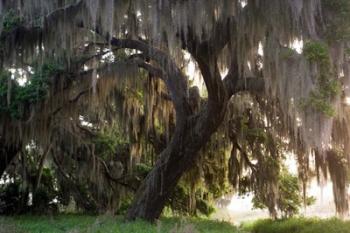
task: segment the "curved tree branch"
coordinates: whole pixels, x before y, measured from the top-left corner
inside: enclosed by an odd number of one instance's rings
[[[164,78],[174,104],[176,112],[178,123],[184,120],[189,114],[190,110],[188,102],[187,89],[187,80],[185,76],[177,66],[175,62],[163,51],[141,41],[129,39],[119,39],[113,38],[110,44],[119,48],[126,48],[138,50],[142,52],[146,56],[158,63],[164,71],[166,75]]]

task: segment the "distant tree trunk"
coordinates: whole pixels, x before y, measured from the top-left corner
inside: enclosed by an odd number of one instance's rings
[[[50,152],[52,146],[52,142],[47,148],[41,158],[40,161],[38,169],[38,173],[37,173],[35,185],[33,194],[34,192],[35,194],[38,189],[40,185],[41,181],[42,173],[43,173],[44,163],[47,157]]]

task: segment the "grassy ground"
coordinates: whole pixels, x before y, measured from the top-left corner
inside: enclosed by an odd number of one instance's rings
[[[246,223],[240,228],[247,232],[254,233],[350,233],[350,221],[342,221],[338,219],[327,219],[323,220],[317,219],[295,218],[290,219],[278,221],[266,220],[261,220],[251,223]]]
[[[0,217],[0,233],[61,233],[65,232],[70,233],[198,233],[236,233],[239,231],[234,226],[228,223],[201,219],[189,219],[183,220],[175,218],[165,218],[155,224],[150,224],[142,221],[138,221],[131,223],[125,223],[121,217],[110,217],[106,216],[100,217],[72,215],[62,215],[60,216],[51,217],[29,216],[7,217]]]
[[[336,219],[326,219],[328,220],[296,218],[281,221],[261,220],[251,223],[245,223],[239,229],[228,223],[201,219],[190,219],[164,218],[156,224],[150,224],[142,221],[138,221],[131,223],[125,223],[121,217],[110,217],[106,216],[102,217],[71,215],[61,215],[52,217],[34,216],[0,217],[0,233],[93,233],[185,233],[350,233],[350,222]]]

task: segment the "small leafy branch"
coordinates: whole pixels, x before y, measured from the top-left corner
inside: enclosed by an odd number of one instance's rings
[[[328,117],[335,117],[335,110],[332,105],[331,100],[341,93],[341,86],[339,80],[336,79],[333,71],[332,70],[331,62],[329,56],[329,51],[328,47],[325,43],[317,42],[306,42],[303,52],[304,55],[309,62],[317,64],[320,70],[317,82],[317,89],[311,92],[309,98],[302,100],[300,104],[302,108],[310,107],[317,111],[322,113]]]

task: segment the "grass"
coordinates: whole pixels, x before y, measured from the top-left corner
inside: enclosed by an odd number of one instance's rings
[[[255,222],[247,223],[238,228],[226,222],[221,222],[205,219],[186,218],[182,219],[178,218],[163,218],[157,224],[152,224],[142,221],[126,222],[120,217],[105,216],[69,215],[47,216],[36,216],[24,215],[26,216],[4,217],[0,217],[0,233],[94,233],[350,233],[350,221],[342,221],[336,218],[320,220],[322,219],[293,218],[286,220],[273,221],[271,220],[259,220]]]
[[[65,232],[70,233],[148,233],[218,233],[239,233],[238,229],[229,223],[203,219],[191,219],[169,218],[165,218],[155,224],[150,224],[141,220],[130,223],[125,222],[121,217],[102,216],[98,217],[94,216],[70,215],[62,215],[49,217],[41,216],[27,216],[5,217],[0,217],[0,233],[61,233]]]
[[[334,218],[330,219],[322,219],[313,218],[315,219],[299,218],[291,218],[291,219],[275,221],[269,220],[260,220],[252,223],[248,223],[244,224],[241,228],[247,232],[254,233],[350,233],[350,221],[342,221],[338,219]]]

